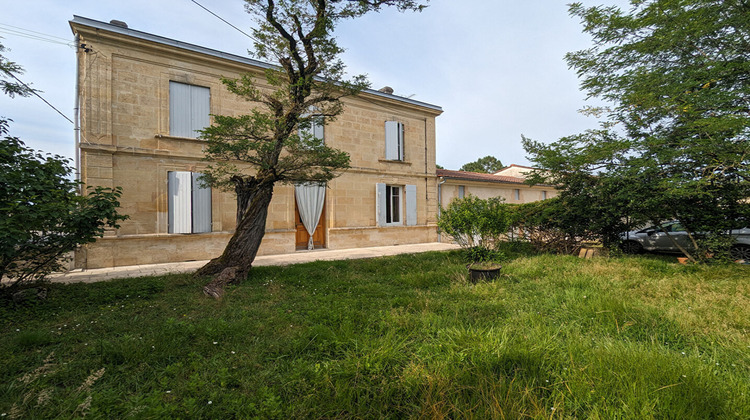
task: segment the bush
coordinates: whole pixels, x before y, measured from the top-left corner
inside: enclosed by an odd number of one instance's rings
[[[471,195],[465,198],[453,200],[446,209],[442,209],[438,222],[438,226],[442,233],[449,235],[456,243],[467,250],[467,256],[473,261],[489,261],[499,257],[492,252],[498,242],[505,238],[511,224],[511,214],[510,205],[504,204],[500,198],[481,199]]]

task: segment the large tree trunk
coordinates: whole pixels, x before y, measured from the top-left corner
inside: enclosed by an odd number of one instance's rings
[[[247,208],[237,210],[239,221],[235,232],[225,249],[222,255],[210,261],[196,272],[196,276],[215,275],[214,279],[204,287],[204,293],[219,299],[223,295],[225,285],[233,283],[237,283],[246,277],[256,256],[265,232],[268,209],[273,193],[273,183],[261,183],[251,182],[243,184],[244,188],[238,186],[237,191],[238,207],[243,203],[247,203]]]

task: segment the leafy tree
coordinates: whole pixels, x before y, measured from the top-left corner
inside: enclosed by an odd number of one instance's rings
[[[350,165],[348,153],[328,147],[306,131],[312,125],[331,121],[343,111],[342,97],[356,94],[369,85],[363,75],[349,80],[344,79],[344,65],[338,56],[342,52],[333,35],[336,24],[342,19],[353,18],[391,6],[404,10],[421,10],[424,6],[412,0],[358,0],[354,1],[332,0],[246,0],[246,10],[255,17],[257,26],[253,31],[255,56],[259,59],[278,63],[278,67],[266,71],[265,80],[272,90],[260,88],[252,75],[247,74],[238,79],[223,79],[224,83],[230,91],[257,105],[247,116],[214,116],[214,124],[203,131],[202,137],[207,141],[205,159],[213,162],[203,179],[207,184],[235,191],[237,198],[237,227],[223,254],[199,269],[197,275],[217,275],[204,290],[207,294],[217,297],[221,296],[225,284],[243,279],[247,275],[264,235],[268,207],[276,183],[311,182],[325,182],[335,177]]]
[[[20,75],[23,74],[23,68],[16,63],[9,60],[0,54],[0,90],[11,97],[17,95],[25,97],[31,95],[34,91],[31,87],[19,80],[16,75]],[[0,53],[4,52],[8,50],[0,42]]]
[[[43,280],[50,272],[61,270],[66,259],[65,254],[102,236],[106,227],[118,228],[117,222],[127,218],[116,213],[121,192],[119,188],[111,189],[99,187],[84,196],[78,194],[80,183],[71,179],[72,171],[67,160],[60,156],[44,155],[27,147],[19,138],[9,136],[9,120],[0,117],[0,279],[10,281],[10,287],[4,290],[12,290],[25,281]],[[4,93],[10,95],[29,96],[35,91],[16,77],[23,72],[22,67],[0,55],[0,85]],[[0,52],[5,50],[0,43]]]
[[[27,147],[18,138],[7,136],[7,121],[0,121],[0,136],[5,136],[0,142],[0,230],[0,278],[9,279],[14,287],[25,281],[41,280],[50,272],[62,270],[65,254],[102,236],[106,227],[118,228],[117,222],[126,218],[115,211],[119,205],[120,188],[110,189],[99,187],[84,196],[78,194],[79,182],[70,179],[72,171],[65,159],[59,156],[44,155]]]
[[[603,98],[613,104],[611,109],[592,109],[596,112],[608,111],[608,116],[599,129],[563,138],[549,146],[524,138],[524,146],[537,166],[551,173],[547,181],[564,186],[561,197],[589,197],[578,201],[581,212],[591,213],[591,204],[605,210],[606,216],[599,222],[612,228],[627,219],[634,223],[651,222],[657,224],[669,219],[680,219],[694,240],[694,245],[700,245],[696,231],[721,237],[729,229],[750,219],[750,143],[750,3],[745,0],[632,0],[628,12],[613,6],[583,7],[580,2],[570,5],[571,15],[582,18],[584,30],[593,37],[594,47],[566,55],[567,63],[576,70],[589,97]],[[685,255],[694,261],[698,257],[684,248]]]
[[[496,158],[492,156],[484,156],[486,157],[480,158],[476,161],[468,163],[463,165],[459,170],[463,171],[485,173],[495,173],[503,168],[501,161]]]

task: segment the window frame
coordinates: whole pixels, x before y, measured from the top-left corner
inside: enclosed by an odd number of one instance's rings
[[[401,122],[393,120],[385,121],[385,160],[405,162],[404,143],[404,124]]]
[[[201,187],[198,179],[202,174],[198,172],[184,171],[167,171],[167,234],[192,234],[209,233],[213,231],[213,211],[212,207],[213,193],[210,187],[205,188]],[[187,218],[191,221],[189,229],[187,227]],[[176,219],[182,217],[182,223]],[[186,181],[186,185],[179,184]]]
[[[168,123],[169,133],[171,137],[189,138],[196,139],[199,135],[198,131],[211,125],[211,89],[210,87],[169,80],[169,87],[168,99],[169,107],[169,119]],[[182,127],[178,125],[180,118],[188,121],[189,133]],[[207,111],[204,116],[203,110]]]
[[[403,193],[404,187],[399,185],[386,185],[385,202],[385,226],[398,226],[403,225],[403,207],[404,209],[403,200]],[[393,195],[393,191],[397,191],[397,194]],[[394,215],[397,217],[394,220]]]

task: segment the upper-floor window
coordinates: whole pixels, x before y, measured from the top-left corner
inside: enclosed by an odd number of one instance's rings
[[[520,189],[514,189],[514,199],[518,201],[518,200],[522,199],[520,197]]]
[[[299,130],[299,135],[302,140],[313,138],[320,140],[324,142],[325,140],[325,124],[323,116],[312,116],[310,117],[302,117],[305,118],[310,118],[307,122],[300,125]]]
[[[170,135],[178,137],[195,138],[199,135],[198,131],[210,125],[210,88],[171,81],[169,82],[169,119]]]
[[[465,196],[465,186],[461,185],[459,185],[458,188],[458,197],[459,199],[463,199]]]
[[[546,200],[547,198],[547,191],[542,191],[542,200]]]
[[[393,160],[404,161],[404,127],[403,123],[395,121],[385,121],[385,160]]]

